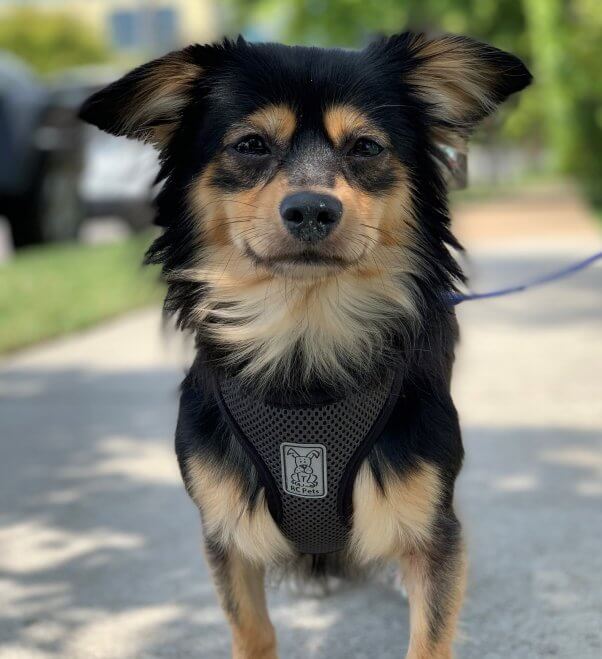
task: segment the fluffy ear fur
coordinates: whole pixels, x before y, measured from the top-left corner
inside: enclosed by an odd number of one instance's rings
[[[464,136],[468,134],[478,122],[488,115],[510,95],[523,89],[530,84],[532,77],[523,63],[515,56],[469,38],[451,35],[429,38],[423,34],[407,32],[390,38],[384,45],[402,67],[402,79],[409,87],[410,92],[425,104],[430,122],[435,127],[451,130]]]
[[[173,52],[139,67],[87,99],[80,110],[80,118],[111,134],[129,137],[150,142],[159,147],[167,143],[175,130],[181,118],[183,110],[190,100],[192,91],[203,75],[204,68],[201,64],[210,47],[196,45]]]

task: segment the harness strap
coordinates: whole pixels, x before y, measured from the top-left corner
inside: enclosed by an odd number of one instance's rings
[[[598,260],[602,259],[602,250],[580,261],[575,262],[559,270],[538,277],[519,285],[511,286],[483,293],[469,292],[465,293],[453,292],[449,294],[449,304],[454,306],[466,301],[501,297],[527,290],[533,287],[553,282],[578,272],[592,265]]]
[[[275,403],[254,396],[235,379],[225,379],[217,382],[218,402],[230,428],[257,468],[261,482],[265,486],[269,510],[282,532],[299,552],[313,554],[329,553],[342,550],[349,536],[352,507],[352,491],[357,470],[379,436],[393,409],[401,387],[401,376],[392,370],[385,374],[380,384],[365,392],[358,392],[341,399],[296,405]]]

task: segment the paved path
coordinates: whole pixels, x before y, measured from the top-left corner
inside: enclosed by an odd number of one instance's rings
[[[549,238],[587,241],[592,238],[596,231],[591,209],[573,186],[567,183],[546,183],[508,191],[507,196],[462,202],[460,195],[454,208],[455,232],[459,238],[469,244],[486,239],[508,241],[530,237],[537,239],[543,236]]]
[[[171,447],[181,361],[158,340],[158,312],[138,313],[85,334],[27,352],[0,365],[0,659],[114,659],[190,657],[221,659],[228,657],[228,635],[201,557],[197,514],[182,490]],[[462,418],[468,455],[458,490],[458,505],[466,527],[471,559],[470,579],[458,655],[462,659],[599,658],[602,654],[602,421],[600,371],[602,356],[600,300],[602,268],[596,268],[555,286],[508,299],[461,306],[462,341],[454,390]],[[349,588],[324,599],[292,596],[286,589],[271,593],[273,618],[278,629],[283,659],[400,659],[407,642],[407,606],[393,590],[377,583],[363,588]],[[524,276],[561,265],[592,248],[591,241],[564,242],[551,245],[536,243],[477,250],[473,263],[478,287],[518,280]]]

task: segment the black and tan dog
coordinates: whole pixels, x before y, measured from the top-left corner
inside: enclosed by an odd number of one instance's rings
[[[157,222],[164,230],[147,253],[148,262],[161,263],[168,285],[166,310],[195,335],[198,356],[184,382],[176,444],[186,488],[201,511],[208,556],[233,634],[234,656],[240,659],[276,658],[275,635],[266,610],[263,581],[266,568],[281,566],[306,570],[313,575],[349,573],[385,560],[400,564],[410,600],[411,630],[408,658],[451,658],[454,630],[463,595],[465,567],[460,527],[453,509],[454,482],[462,462],[463,451],[457,415],[449,393],[457,325],[448,297],[463,276],[449,249],[460,247],[450,232],[442,146],[462,146],[473,127],[507,97],[529,85],[530,75],[518,58],[467,38],[406,33],[377,41],[359,52],[225,41],[219,45],[193,46],[146,64],[88,99],[80,114],[87,121],[111,133],[149,141],[160,151],[162,188],[157,200]],[[337,455],[306,418],[308,438],[282,446],[283,484],[270,466],[274,418],[299,417],[304,404],[328,411],[320,423],[330,423],[342,454],[371,408],[376,416],[334,482]],[[329,543],[295,534],[296,518],[308,525],[301,506],[326,506],[333,489],[339,491],[338,519],[322,529],[325,538],[336,523],[346,530]],[[347,431],[343,409],[361,411]],[[246,397],[253,414],[231,412]],[[222,384],[235,388],[227,407]],[[260,408],[267,421],[257,429]],[[245,418],[253,427],[241,430]]]

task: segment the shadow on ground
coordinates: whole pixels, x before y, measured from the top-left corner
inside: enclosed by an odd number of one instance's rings
[[[198,519],[181,486],[170,441],[175,423],[177,377],[172,370],[93,372],[81,370],[49,371],[24,368],[0,372],[2,439],[0,470],[0,584],[2,604],[0,655],[8,657],[17,647],[30,657],[198,657],[219,658],[228,656],[229,638],[201,557]],[[602,527],[602,448],[597,434],[565,428],[470,428],[466,430],[468,462],[459,487],[459,502],[467,526],[473,564],[459,656],[473,659],[571,656],[575,637],[582,639],[581,657],[598,656],[600,637],[591,635],[601,606],[599,532]],[[281,639],[282,656],[288,659],[362,657],[399,658],[407,641],[407,606],[390,586],[374,584],[361,588],[347,588],[324,599],[292,598],[285,590],[271,595],[273,616]]]

